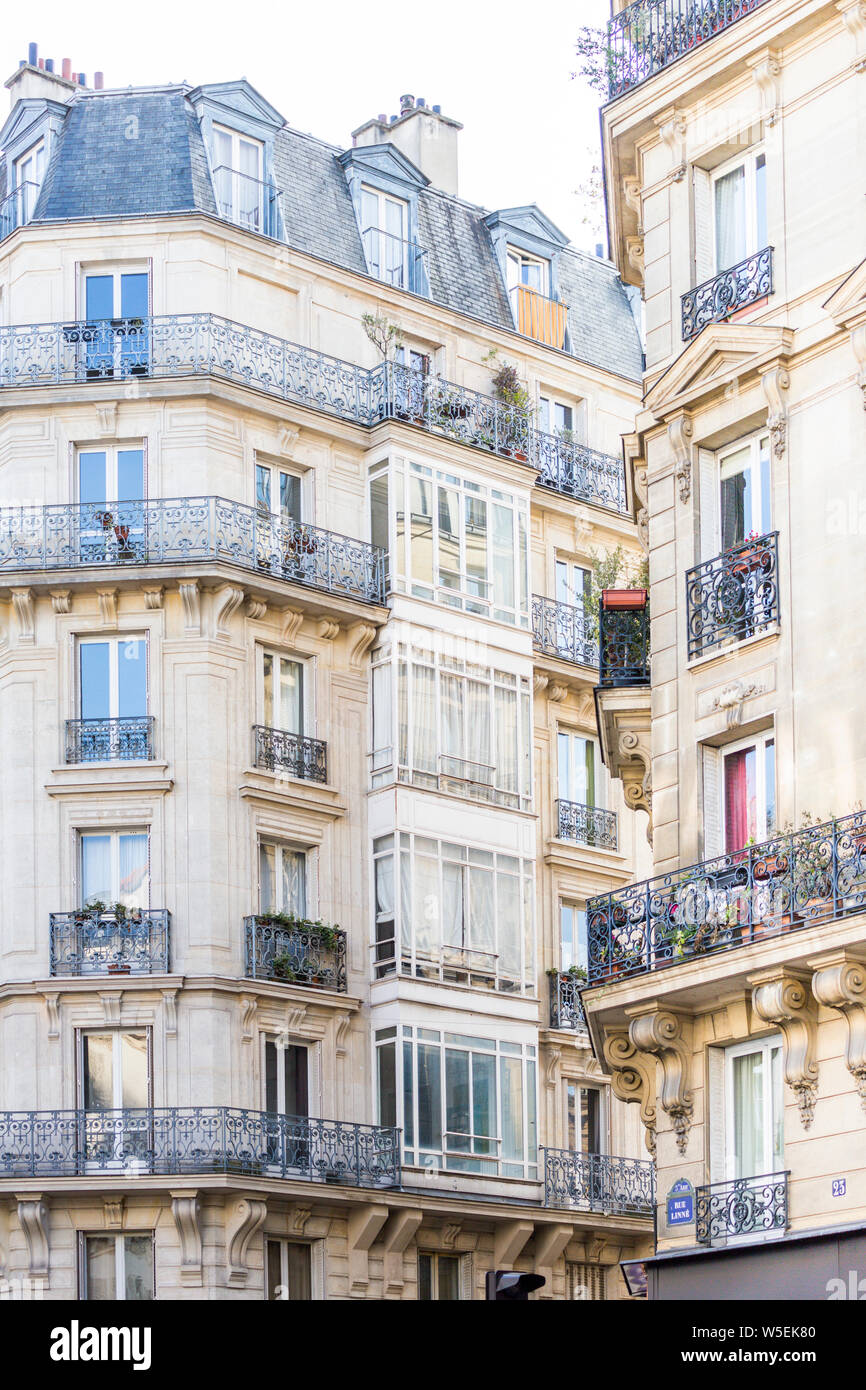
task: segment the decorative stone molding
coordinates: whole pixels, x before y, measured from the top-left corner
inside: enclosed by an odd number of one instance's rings
[[[115,436],[117,432],[117,401],[95,405],[98,434],[103,437]]]
[[[290,1214],[290,1230],[292,1234],[303,1235],[306,1226],[312,1215],[312,1208],[299,1205],[294,1207]]]
[[[746,59],[746,64],[752,71],[753,78],[758,89],[762,112],[767,125],[772,128],[779,119],[781,101],[780,90],[781,63],[777,52],[769,48],[754,57]]]
[[[49,1240],[49,1208],[42,1198],[42,1194],[16,1194],[18,1221],[25,1236],[28,1253],[28,1272],[30,1276],[47,1279],[49,1274],[50,1251]]]
[[[638,273],[642,281],[644,276],[645,254],[644,240],[642,236],[628,236],[625,240],[627,257],[630,265]]]
[[[403,1268],[404,1253],[415,1235],[422,1222],[424,1214],[421,1209],[404,1209],[392,1213],[385,1227],[382,1240],[384,1251],[383,1269],[385,1297],[401,1297],[404,1285]]]
[[[200,1205],[197,1190],[171,1191],[171,1208],[180,1241],[181,1253],[180,1271],[181,1283],[189,1286],[202,1285],[202,1241],[200,1221]]]
[[[840,0],[836,7],[846,28],[853,37],[855,45],[855,56],[852,63],[854,70],[861,73],[866,72],[866,4],[861,0]]]
[[[117,627],[117,588],[112,589],[97,589],[97,597],[99,606],[100,622],[104,627]]]
[[[547,690],[547,697],[550,702],[555,703],[561,703],[567,698],[568,692],[568,687],[563,685],[555,684],[549,684]]]
[[[227,586],[220,590],[216,598],[214,611],[215,635],[224,640],[229,639],[231,634],[229,625],[233,616],[243,602],[245,597],[244,591],[241,587]]]
[[[556,1088],[558,1081],[558,1076],[559,1064],[561,1056],[561,1048],[551,1047],[547,1051],[547,1057],[545,1069],[545,1082],[547,1087],[552,1090]]]
[[[779,969],[770,976],[753,977],[749,982],[753,985],[752,1000],[756,1014],[764,1021],[778,1026],[783,1034],[784,1044],[785,1080],[796,1095],[802,1127],[807,1131],[812,1125],[817,1094],[818,1068],[815,1054],[816,1042],[816,1018],[807,982],[788,972]]]
[[[264,1223],[267,1213],[267,1205],[264,1200],[253,1196],[243,1196],[234,1205],[232,1214],[226,1225],[226,1252],[228,1268],[228,1284],[233,1287],[244,1285],[247,1281],[250,1269],[247,1263],[247,1253],[253,1237]]]
[[[72,606],[70,589],[50,591],[53,612],[58,615],[65,615],[70,613]]]
[[[618,751],[625,758],[619,769],[626,803],[632,809],[646,811],[649,817],[650,825],[648,835],[651,843],[652,813],[652,764],[651,753],[640,735],[633,731],[625,730],[620,733],[618,741]]]
[[[347,1040],[352,1017],[350,1013],[344,1012],[336,1016],[335,1023],[335,1051],[338,1058],[345,1057],[347,1050]]]
[[[349,1215],[347,1224],[348,1234],[349,1294],[363,1295],[369,1282],[369,1251],[379,1234],[389,1215],[389,1210],[384,1204],[366,1203],[355,1208]]]
[[[787,424],[787,411],[786,396],[790,386],[790,377],[787,368],[778,366],[762,375],[762,384],[769,408],[768,425],[772,440],[774,453],[778,458],[784,454],[786,446]]]
[[[145,608],[151,611],[158,611],[162,609],[164,605],[164,589],[162,585],[143,589]]]
[[[623,193],[626,204],[634,213],[637,220],[638,235],[643,235],[642,216],[642,191],[640,178],[631,175],[623,177]]]
[[[686,173],[686,137],[688,128],[686,119],[680,111],[672,106],[654,118],[660,137],[670,157],[669,177],[674,181],[680,182]]]
[[[179,584],[179,588],[184,610],[184,630],[187,635],[201,635],[201,592],[197,581],[184,581]]]
[[[638,1051],[654,1055],[662,1068],[662,1086],[657,1098],[662,1108],[672,1121],[677,1138],[677,1146],[681,1154],[685,1154],[693,1111],[693,1097],[688,1085],[690,1058],[690,1049],[683,1036],[684,1019],[672,1012],[654,1007],[651,1011],[632,1018],[629,1028],[629,1038]]]
[[[339,622],[324,618],[318,621],[316,630],[318,635],[321,639],[331,641],[336,639],[339,634],[340,628]]]
[[[103,1203],[104,1217],[104,1225],[107,1230],[121,1231],[123,1228],[125,1197],[121,1195],[120,1197],[105,1198]]]
[[[675,462],[675,476],[677,481],[679,498],[682,503],[687,503],[691,494],[692,476],[692,465],[691,440],[694,428],[691,417],[684,412],[668,423],[668,435]]]
[[[863,962],[850,959],[843,952],[809,962],[816,968],[812,978],[812,991],[816,1000],[826,1007],[841,1012],[845,1020],[847,1032],[845,1055],[846,1065],[856,1084],[862,1107],[866,1113],[866,966]]]
[[[537,671],[533,676],[533,692],[536,697],[540,697],[544,692],[548,686],[549,682],[549,677]]]
[[[864,411],[866,408],[866,322],[854,326],[851,332],[852,347],[858,364],[858,371],[857,382],[862,394]]]
[[[457,1240],[463,1228],[462,1222],[453,1222],[442,1227],[441,1242],[444,1249],[449,1250],[455,1249]]]
[[[165,1037],[175,1037],[177,1033],[177,990],[163,990],[162,994],[163,1006],[164,1030]]]
[[[122,991],[108,993],[100,993],[99,997],[103,1010],[103,1019],[106,1026],[115,1027],[120,1025],[121,1019]]]
[[[246,614],[250,619],[257,620],[261,620],[265,618],[267,613],[267,603],[250,597],[247,602],[245,610]]]
[[[348,631],[349,645],[349,663],[352,670],[362,670],[364,663],[364,658],[375,640],[377,630],[373,625],[360,622],[353,625]]]
[[[299,436],[299,429],[291,425],[284,425],[281,430],[279,441],[279,450],[282,455],[292,455]]]
[[[293,646],[302,623],[304,615],[302,611],[299,611],[287,606],[282,609],[283,621],[281,640],[289,647]]]
[[[639,504],[637,512],[637,527],[639,541],[645,553],[649,556],[649,536],[648,532],[649,524],[647,498],[648,500],[648,479],[646,466],[635,467],[633,474],[635,490]]]
[[[753,682],[746,684],[741,679],[725,685],[715,697],[711,705],[711,712],[725,711],[728,730],[736,728],[742,723],[743,707],[746,700],[763,693],[764,687]]]
[[[35,604],[32,588],[17,588],[11,590],[11,596],[18,629],[18,642],[31,644],[35,642]]]
[[[61,1027],[59,993],[43,995],[48,1015],[48,1030],[47,1035],[49,1039],[53,1040],[60,1037]]]
[[[257,998],[253,996],[242,996],[240,1001],[241,1013],[241,1040],[245,1043],[251,1043],[254,1039],[254,1027],[257,1010]]]
[[[494,1268],[511,1267],[533,1234],[534,1223],[526,1220],[514,1220],[501,1223],[495,1227],[494,1248]]]
[[[654,1077],[655,1063],[648,1067],[626,1032],[609,1034],[605,1039],[603,1049],[605,1059],[611,1071],[611,1088],[615,1096],[625,1103],[638,1103],[640,1107],[640,1117],[645,1129],[645,1141],[647,1149],[654,1158],[656,1151],[656,1115]]]

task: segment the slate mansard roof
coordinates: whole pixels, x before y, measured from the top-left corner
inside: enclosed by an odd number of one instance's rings
[[[217,211],[204,136],[185,87],[78,95],[66,111],[34,213],[34,222],[196,211],[214,215]],[[354,272],[367,273],[360,233],[339,149],[283,125],[274,132],[273,163],[286,243],[297,249]],[[418,189],[418,237],[425,254],[431,301],[509,330],[514,325],[499,263],[485,219],[487,211],[425,185]],[[577,359],[635,381],[641,379],[643,360],[638,331],[625,288],[612,264],[563,246],[557,252],[559,297],[568,305],[571,349]]]

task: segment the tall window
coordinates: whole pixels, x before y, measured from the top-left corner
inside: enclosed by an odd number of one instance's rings
[[[148,702],[147,643],[145,637],[130,637],[102,639],[80,639],[78,645],[79,667],[79,716],[84,720],[135,719],[146,715]]]
[[[145,496],[144,465],[144,452],[141,446],[129,447],[112,446],[96,450],[79,450],[77,475],[79,503],[95,509],[104,509],[111,503],[142,500]]]
[[[592,807],[600,806],[604,803],[601,796],[602,784],[598,746],[596,740],[571,732],[559,730],[557,734],[558,769],[558,790],[560,799]]]
[[[550,272],[550,262],[512,247],[508,247],[507,255],[508,286],[510,291],[519,286],[525,286],[545,296],[549,296]]]
[[[716,272],[721,273],[767,246],[766,159],[762,151],[721,166],[713,175],[713,196]]]
[[[262,840],[259,845],[259,885],[260,913],[284,913],[305,919],[307,912],[306,854],[302,851],[274,841]]]
[[[260,142],[222,127],[213,126],[214,174],[215,189],[221,217],[258,232],[264,230],[264,214],[262,173],[263,161],[263,148]]]
[[[721,454],[719,458],[720,490],[721,549],[726,551],[740,545],[748,535],[765,535],[771,531],[771,484],[769,435],[760,435]]]
[[[307,1047],[285,1043],[281,1038],[264,1037],[265,1109],[267,1113],[304,1117],[309,1115],[309,1055]]]
[[[256,466],[256,506],[261,515],[266,518],[275,516],[285,521],[291,520],[297,522],[304,521],[302,506],[302,480],[299,475],[279,466],[258,462]]]
[[[775,744],[773,736],[760,736],[723,752],[723,790],[725,853],[735,853],[750,843],[760,843],[775,834]]]
[[[264,649],[261,653],[262,709],[262,722],[267,727],[301,735],[305,733],[305,668],[304,663]]]
[[[586,970],[588,957],[586,909],[574,903],[560,902],[560,913],[561,970],[566,971],[576,966]]]
[[[565,1084],[565,1097],[566,1109],[565,1122],[566,1148],[573,1152],[585,1154],[601,1154],[604,1150],[602,1129],[603,1117],[602,1093],[598,1087],[587,1086],[577,1081],[567,1080]]]
[[[30,221],[33,215],[44,173],[45,159],[45,141],[39,141],[15,162],[15,188],[19,190],[17,201],[17,224],[22,225]]]
[[[361,189],[361,218],[364,247],[370,274],[398,288],[409,288],[410,261],[408,242],[408,203],[378,190],[365,186]]]
[[[535,971],[532,862],[469,846],[403,833],[378,838],[374,843],[375,917],[374,969],[377,979],[399,968],[403,974],[513,992],[533,988]],[[399,901],[395,901],[394,882],[399,882]],[[395,856],[399,852],[399,873],[395,873]]]
[[[784,1113],[781,1038],[773,1038],[758,1042],[747,1042],[725,1050],[726,1135],[726,1176],[730,1179],[758,1176],[780,1170],[783,1165],[784,1141]]]
[[[381,1030],[376,1035],[380,1125],[403,1127],[404,1161],[408,1166],[443,1168],[453,1171],[530,1179],[537,1178],[536,1047],[529,1045],[406,1026]]]
[[[147,1108],[149,1100],[148,1037],[146,1031],[94,1030],[81,1033],[81,1102],[87,1112],[110,1110]]]
[[[154,1251],[152,1234],[124,1234],[108,1234],[84,1235],[82,1239],[82,1298],[89,1301],[148,1301],[154,1299]]]
[[[267,1238],[266,1243],[266,1298],[273,1301],[308,1301],[312,1300],[311,1283],[311,1245],[291,1241]]]
[[[461,1296],[461,1256],[433,1253],[418,1252],[418,1301],[458,1301]]]
[[[82,903],[86,906],[99,901],[108,906],[118,902],[128,909],[148,909],[150,893],[149,836],[146,830],[82,832],[80,836]]]
[[[592,577],[590,570],[578,564],[563,560],[556,560],[555,567],[556,601],[576,607],[586,614],[590,606]]]
[[[149,336],[145,321],[149,313],[149,277],[146,270],[131,270],[89,271],[84,278],[84,310],[87,326],[83,341],[87,377],[145,374],[149,369]]]

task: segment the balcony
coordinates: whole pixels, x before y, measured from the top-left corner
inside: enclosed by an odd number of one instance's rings
[[[400,1133],[397,1129],[217,1106],[189,1106],[168,1108],[0,1112],[0,1179],[75,1177],[102,1175],[134,1179],[147,1175],[201,1175],[213,1173],[295,1179],[361,1187],[387,1188],[400,1186]]]
[[[88,908],[71,912],[50,914],[50,976],[147,975],[170,972],[169,938],[171,913],[163,909],[129,909],[123,917],[114,912]]]
[[[319,783],[327,783],[327,744],[323,741],[266,726],[254,725],[253,729],[254,739],[254,767],[273,772],[284,773],[296,778]]]
[[[390,361],[370,370],[214,315],[203,313],[91,322],[51,323],[0,327],[0,391],[39,386],[73,385],[145,377],[156,380],[209,376],[263,393],[271,397],[325,413],[369,429],[391,419],[413,425],[450,440],[538,467],[541,485],[619,513],[627,511],[623,461],[535,430],[530,411]]]
[[[689,659],[710,653],[716,649],[758,635],[776,623],[779,617],[778,557],[778,532],[748,539],[740,545],[686,572],[686,603]]]
[[[636,0],[608,22],[607,61],[609,100],[622,95],[759,7],[765,0]]]
[[[587,905],[589,984],[595,984],[689,962],[706,955],[733,950],[764,939],[866,911],[866,813],[858,813],[786,835],[591,899]]]
[[[583,608],[551,600],[539,595],[532,595],[532,610],[533,647],[537,651],[549,656],[587,667],[597,667],[599,657],[597,640],[590,636]]]
[[[650,680],[649,657],[649,611],[645,590],[629,591],[605,591],[602,598],[599,621],[599,686],[612,688],[649,685]],[[631,597],[626,607],[626,598],[630,593]],[[615,600],[613,594],[623,596]]]
[[[584,974],[570,971],[555,971],[548,972],[550,983],[550,1028],[586,1033],[587,1026],[579,991],[586,982]]]
[[[705,282],[682,296],[682,339],[688,343],[709,323],[722,322],[773,294],[773,264],[774,248],[769,247]]]
[[[146,761],[154,758],[154,720],[151,715],[121,718],[66,720],[66,764],[76,764],[109,761]]]
[[[248,978],[273,981],[341,992],[346,992],[346,935],[342,930],[321,923],[293,917],[289,914],[264,914],[244,918],[245,952],[245,973]]]
[[[92,505],[75,503],[0,509],[0,573],[89,568],[126,567],[211,560],[328,593],[377,604],[385,602],[385,552],[362,541],[264,513],[252,507],[216,496],[132,501],[113,504],[114,511],[94,511]]]
[[[560,799],[556,801],[557,815],[557,838],[575,843],[616,852],[618,836],[617,813],[596,807]]]
[[[274,239],[283,240],[283,228],[278,189],[273,183],[266,182],[227,166],[218,166],[213,172],[213,184],[219,215],[223,220]]]
[[[526,285],[516,285],[510,289],[509,294],[515,326],[520,334],[561,350],[565,348],[568,310],[566,305],[557,299],[545,296],[538,291]]]
[[[742,1242],[783,1235],[788,1226],[788,1171],[738,1179],[697,1187],[695,1191],[696,1243],[710,1247],[724,1246],[731,1241]]]
[[[368,227],[361,233],[367,267],[371,276],[394,287],[424,296],[429,293],[429,284],[426,266],[426,252],[416,242],[408,241],[375,227]]]
[[[31,219],[39,193],[39,185],[26,181],[13,188],[0,202],[0,242],[19,227],[27,224]]]
[[[601,1212],[607,1215],[626,1215],[653,1216],[655,1197],[654,1165],[650,1161],[546,1148],[541,1150],[544,1156],[545,1185],[544,1206]]]

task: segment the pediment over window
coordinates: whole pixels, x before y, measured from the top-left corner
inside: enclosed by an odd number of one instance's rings
[[[771,325],[755,324],[720,323],[707,325],[647,393],[645,405],[659,421],[674,411],[693,405],[722,390],[735,378],[741,382],[764,372],[775,362],[784,362],[792,350],[794,330]]]
[[[534,251],[538,254],[550,256],[554,252],[569,244],[568,239],[536,204],[498,210],[489,214],[483,220],[491,233],[504,230],[511,241],[525,249]]]
[[[351,148],[338,157],[347,175],[356,175],[376,186],[400,185],[406,192],[416,191],[429,185],[430,181],[403,153],[390,143]]]
[[[257,134],[263,139],[285,126],[285,118],[245,79],[221,83],[209,84],[195,88],[188,95],[199,119],[206,115],[214,122]]]
[[[859,318],[866,316],[866,260],[863,260],[850,274],[823,305],[835,323],[841,326],[850,325]]]
[[[56,133],[61,128],[68,110],[67,106],[63,103],[37,98],[29,98],[17,102],[0,132],[0,146],[7,161],[13,161],[28,148],[50,133]]]

